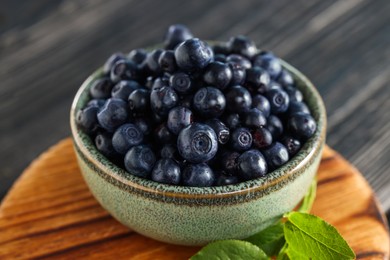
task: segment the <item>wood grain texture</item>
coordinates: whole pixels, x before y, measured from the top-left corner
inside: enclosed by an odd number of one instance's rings
[[[118,223],[94,199],[84,182],[76,162],[71,139],[65,139],[36,159],[17,181],[0,206],[0,259],[50,258],[65,259],[178,259],[186,259],[200,249],[196,247],[175,246],[163,243],[141,236]],[[358,259],[388,259],[390,244],[387,223],[371,189],[360,173],[335,152],[327,147],[324,152],[318,175],[318,195],[312,212],[328,221],[338,229],[355,251]]]

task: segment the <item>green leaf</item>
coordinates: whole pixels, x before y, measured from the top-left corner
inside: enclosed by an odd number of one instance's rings
[[[283,226],[284,224],[280,222],[275,223],[277,224],[272,225],[250,237],[246,239],[245,240],[259,247],[269,256],[273,256],[277,255],[285,243]]]
[[[194,260],[268,260],[269,258],[260,248],[250,243],[245,241],[235,240],[222,240],[211,243],[204,247],[196,254],[189,259]]]
[[[297,211],[300,212],[305,213],[309,213],[311,209],[313,204],[316,197],[317,184],[317,180],[315,179],[314,179],[311,184],[308,191],[303,200],[301,205],[300,206]]]
[[[286,241],[288,245],[286,252],[290,259],[316,259],[320,260],[324,259],[354,259],[355,255],[351,248],[334,227],[318,217],[309,214],[297,212],[291,212],[284,215],[287,219],[284,225],[284,232]]]

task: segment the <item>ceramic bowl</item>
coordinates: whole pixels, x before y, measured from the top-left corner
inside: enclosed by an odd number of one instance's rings
[[[84,107],[89,100],[88,91],[94,79],[102,76],[102,71],[98,70],[83,83],[76,95],[72,106],[70,120],[75,149],[79,165],[83,176],[92,193],[102,206],[115,218],[122,223],[140,234],[165,242],[183,245],[203,245],[211,241],[223,239],[242,239],[252,235],[271,224],[284,213],[293,209],[303,197],[316,174],[320,161],[323,147],[325,142],[326,124],[325,109],[321,98],[314,86],[308,79],[293,67],[282,61],[283,67],[291,72],[304,96],[305,101],[308,105],[318,126],[314,136],[309,139],[298,153],[286,164],[262,178],[248,181],[233,185],[205,188],[176,186],[163,184],[133,176],[115,165],[98,152],[91,139],[78,128],[75,123],[75,116],[78,110]]]

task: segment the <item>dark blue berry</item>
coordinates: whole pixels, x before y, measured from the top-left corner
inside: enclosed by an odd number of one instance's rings
[[[275,169],[286,163],[289,159],[289,156],[288,151],[285,146],[278,142],[274,142],[269,148],[263,150],[263,154],[270,169]]]
[[[246,69],[250,69],[252,66],[251,61],[246,58],[240,55],[236,54],[232,54],[226,57],[226,63],[233,64],[234,64],[242,68]]]
[[[211,62],[206,68],[204,73],[203,75],[203,79],[205,83],[216,87],[222,90],[226,88],[229,84],[232,78],[232,72],[228,64],[226,64],[219,62]]]
[[[176,145],[172,144],[167,144],[163,146],[160,151],[160,157],[162,158],[171,159],[175,159],[175,161],[178,157],[178,151]]]
[[[276,89],[276,90],[280,90],[284,91],[283,90],[282,86],[278,83],[272,80],[271,81],[269,85],[269,90]]]
[[[207,162],[215,156],[217,152],[218,148],[218,144],[217,137],[213,129],[209,126],[205,124],[198,123],[194,123],[181,130],[177,139],[177,144],[178,150],[181,156],[185,159],[193,163]]]
[[[212,87],[205,87],[198,90],[195,94],[193,100],[193,106],[196,111],[201,115],[208,118],[211,117],[215,117],[219,116],[224,112],[226,104],[225,96],[223,94],[219,89]]]
[[[290,158],[296,154],[299,150],[301,147],[301,142],[298,140],[290,136],[285,136],[281,141],[281,142],[287,149]]]
[[[268,171],[268,167],[265,159],[261,152],[255,149],[251,149],[241,154],[237,160],[238,169],[239,173],[239,177],[243,180],[249,180],[265,176],[266,175]]]
[[[83,109],[78,111],[76,115],[76,122],[79,127],[84,131],[89,134],[91,134],[95,133],[98,128],[98,124],[97,115],[99,108],[94,106],[88,106]]]
[[[164,38],[164,45],[166,49],[174,49],[177,45],[186,40],[193,38],[193,36],[189,29],[185,26],[180,24],[176,24],[170,26]]]
[[[267,130],[269,130],[272,135],[273,139],[274,140],[278,139],[282,134],[284,129],[281,121],[278,116],[270,115],[267,119],[267,127],[266,125]]]
[[[142,67],[146,70],[149,74],[158,75],[162,72],[159,62],[160,55],[164,52],[163,51],[162,49],[157,49],[149,53],[141,66]]]
[[[206,123],[208,125],[213,129],[217,136],[218,142],[221,144],[225,144],[229,141],[230,135],[230,131],[228,127],[222,122],[218,119],[214,118],[213,119],[207,120]]]
[[[124,160],[124,165],[127,171],[132,174],[139,177],[144,178],[149,178],[151,172],[153,168],[156,161],[155,155],[150,147],[145,145],[139,145],[131,148],[126,154]]]
[[[156,141],[161,144],[165,144],[172,143],[175,141],[175,135],[171,132],[169,130],[166,124],[167,123],[163,123],[156,127],[156,128],[154,131],[154,135],[155,141]]]
[[[265,117],[269,117],[269,116],[271,112],[271,107],[269,102],[267,98],[261,95],[256,95],[252,97],[252,106],[253,108],[257,108],[258,110],[262,111]]]
[[[158,62],[161,69],[165,72],[167,72],[172,73],[176,71],[177,67],[175,59],[174,52],[171,50],[165,50],[167,51],[163,51],[160,56]]]
[[[138,89],[142,87],[138,84],[138,82],[131,80],[123,80],[119,82],[112,88],[111,94],[113,98],[117,98],[127,101],[129,96],[133,91]]]
[[[206,43],[202,41],[197,38],[193,38],[185,41],[176,47],[175,52],[175,56],[178,67],[185,71],[189,71],[201,69],[205,68],[213,59],[213,53],[210,47]]]
[[[117,61],[112,67],[110,74],[111,81],[115,83],[121,80],[137,80],[139,77],[139,71],[137,65],[131,61],[122,59],[122,60]]]
[[[237,113],[232,113],[230,114],[225,114],[222,119],[225,124],[231,129],[233,129],[237,128],[241,126],[241,122],[240,115]]]
[[[96,147],[100,153],[109,158],[113,158],[118,156],[118,154],[113,147],[112,142],[112,135],[106,132],[101,132],[103,133],[98,133],[95,138],[95,143]]]
[[[152,86],[152,90],[160,90],[161,88],[169,86],[168,82],[164,79],[160,77],[158,77],[154,79]]]
[[[234,113],[242,113],[248,111],[251,107],[252,103],[252,99],[250,94],[248,90],[240,85],[236,85],[228,88],[225,97],[226,97],[227,109],[228,110]]]
[[[226,43],[227,42],[219,42],[219,43],[212,46],[213,51],[215,54],[219,54],[226,55],[229,53],[228,47]]]
[[[189,75],[185,73],[181,72],[177,72],[170,77],[169,82],[170,86],[174,88],[178,93],[185,94],[190,93],[193,88],[193,83]]]
[[[222,155],[220,159],[220,163],[221,167],[227,174],[232,175],[237,175],[238,166],[237,164],[237,160],[240,155],[241,154],[235,151],[225,151]]]
[[[86,106],[89,107],[87,106],[91,106],[99,108],[103,107],[106,101],[105,99],[93,99],[89,101]]]
[[[90,94],[93,99],[106,99],[110,97],[111,95],[111,91],[113,87],[113,85],[110,79],[106,77],[103,78],[99,79],[98,79],[93,82],[91,87],[89,91]]]
[[[160,116],[164,117],[167,116],[171,108],[175,107],[178,103],[179,102],[179,98],[175,90],[171,87],[164,86],[160,88],[154,88],[151,93],[150,98],[150,102],[152,110]]]
[[[171,109],[168,115],[167,126],[169,130],[173,133],[177,135],[183,128],[191,124],[193,120],[193,116],[191,110],[185,107],[178,106]]]
[[[280,74],[277,78],[276,81],[284,87],[290,86],[294,85],[294,80],[290,73],[286,70],[282,70]]]
[[[253,131],[252,132],[253,143],[256,148],[261,149],[267,147],[271,145],[273,140],[271,132],[265,128],[258,128]]]
[[[239,180],[237,176],[229,175],[224,174],[223,172],[220,172],[216,174],[218,176],[216,181],[215,186],[222,186],[231,185],[235,184],[239,182]]]
[[[132,124],[128,123],[130,124],[125,124],[119,127],[115,132],[112,139],[112,144],[115,150],[120,154],[124,154],[132,147],[138,145],[143,141],[144,135],[136,125]]]
[[[106,74],[110,73],[111,70],[113,66],[117,61],[121,60],[125,60],[126,58],[124,54],[119,52],[113,54],[108,58],[103,67],[103,72]]]
[[[174,160],[170,159],[161,159],[156,162],[152,171],[151,178],[152,180],[160,183],[171,184],[176,185],[180,183],[181,175],[181,171],[179,166]]]
[[[246,76],[246,69],[237,64],[233,63],[230,63],[228,64],[232,72],[232,78],[230,82],[230,83],[232,86],[236,85],[240,85],[244,84]]]
[[[278,114],[286,112],[289,106],[289,98],[288,94],[284,91],[279,89],[271,89],[265,94],[268,99],[270,103],[271,109],[271,113],[276,114]]]
[[[238,128],[234,130],[233,131],[231,135],[230,142],[232,149],[241,152],[245,151],[251,148],[253,139],[249,129],[245,128]]]
[[[105,129],[110,132],[113,132],[116,128],[124,123],[125,123],[128,118],[129,114],[128,112],[127,103],[120,99],[112,98],[107,100],[105,104],[98,113],[97,116],[98,121],[101,127]]]
[[[128,59],[138,65],[142,64],[146,58],[148,54],[146,50],[142,49],[135,49],[131,51],[127,56]]]
[[[129,96],[128,99],[129,110],[133,113],[139,116],[141,115],[145,115],[145,113],[149,112],[150,106],[150,91],[144,88],[134,90]]]
[[[215,175],[211,168],[205,163],[201,163],[199,164],[190,164],[186,167],[184,169],[182,177],[182,182],[185,186],[198,187],[206,187],[211,186],[215,183],[216,179]]]
[[[290,101],[294,101],[301,102],[303,101],[303,95],[301,91],[300,91],[296,88],[292,86],[286,86],[288,87],[284,87],[285,92],[289,95],[289,97]]]
[[[288,112],[290,115],[298,113],[303,113],[310,114],[310,111],[308,107],[303,102],[291,101],[289,105]]]
[[[261,68],[262,67],[254,67],[246,70],[246,76],[245,85],[254,93],[258,93],[263,94],[269,89],[270,79],[268,72]]]
[[[215,54],[214,57],[214,61],[219,62],[226,63],[226,55],[222,54]]]
[[[262,67],[264,69],[269,73],[272,79],[277,79],[282,70],[282,67],[278,58],[276,57],[271,53],[267,52],[268,53],[262,53],[254,57],[253,63],[255,67],[256,66]]]
[[[314,119],[310,114],[302,113],[298,113],[291,115],[291,116],[288,121],[288,128],[294,137],[303,140],[310,138],[314,133],[316,129],[316,123]]]
[[[228,45],[230,52],[233,53],[239,54],[249,58],[253,57],[258,51],[256,46],[254,42],[252,41],[247,37],[240,35],[239,36],[233,37],[229,40]]]
[[[144,117],[146,118],[135,118],[133,122],[144,135],[149,135],[153,130],[153,125],[151,120],[152,119]]]
[[[243,123],[246,127],[253,128],[258,128],[266,125],[267,121],[265,116],[263,113],[263,112],[256,108],[253,108],[251,109],[243,115]]]

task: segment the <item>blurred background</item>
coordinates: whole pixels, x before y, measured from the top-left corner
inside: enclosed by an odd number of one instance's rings
[[[249,36],[263,49],[271,50],[306,74],[318,88],[326,104],[328,115],[328,145],[338,151],[361,171],[374,189],[385,210],[389,213],[390,205],[390,25],[390,0],[353,0],[333,1],[329,0],[227,1],[182,1],[176,0],[160,1],[46,0],[24,1],[0,0],[0,200],[12,184],[34,158],[61,139],[70,136],[68,119],[70,106],[76,91],[89,74],[102,64],[111,53],[118,51],[127,52],[134,48],[143,47],[161,42],[166,29],[173,23],[185,23],[197,37],[213,40],[228,40],[230,36],[241,34]]]

